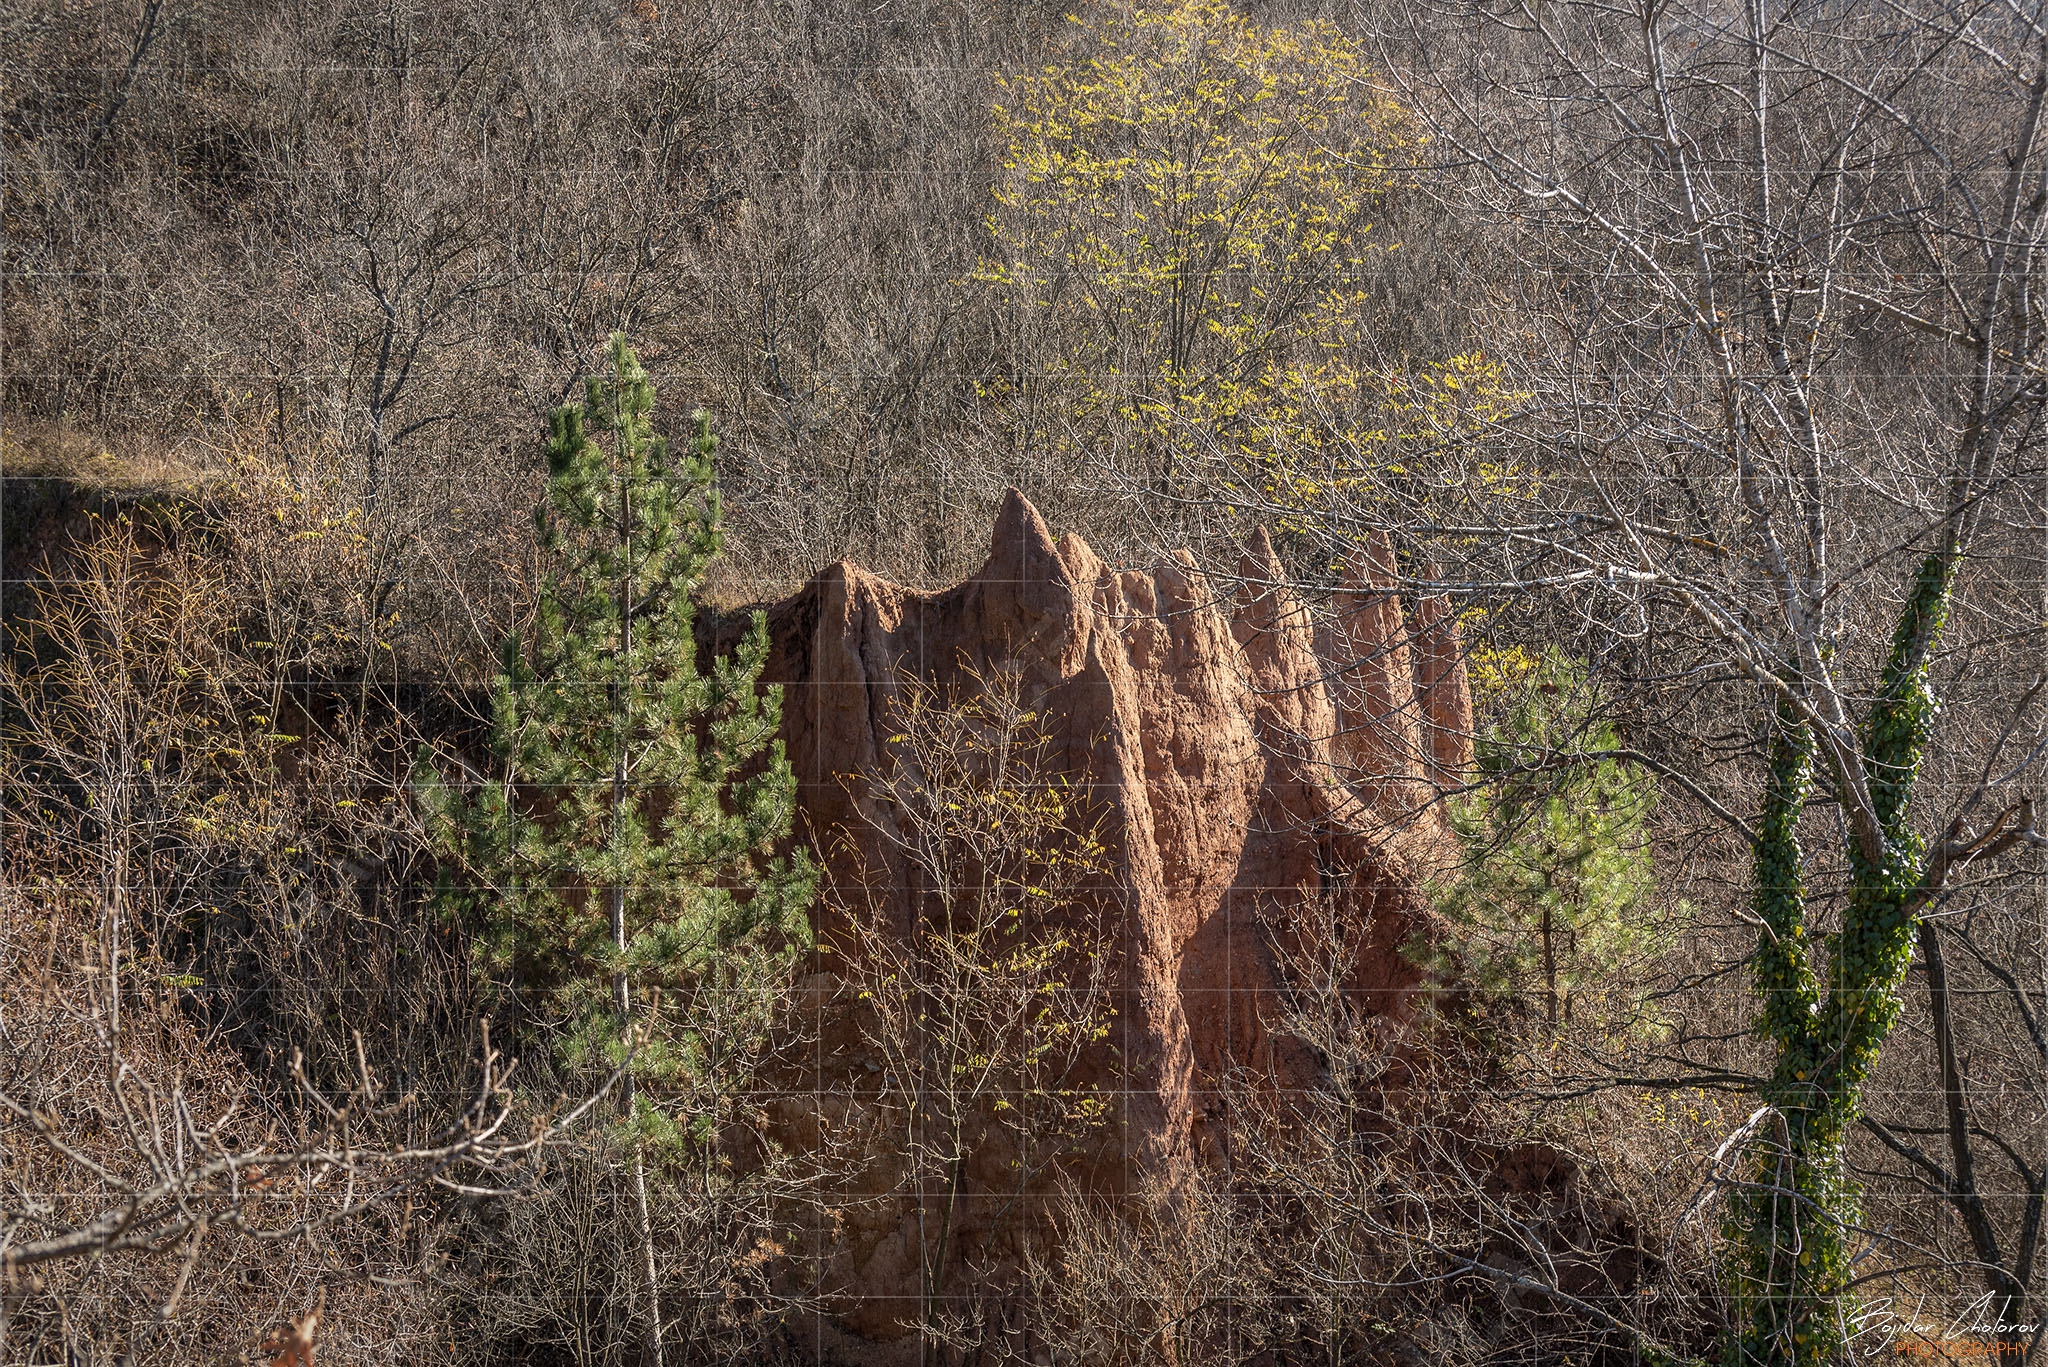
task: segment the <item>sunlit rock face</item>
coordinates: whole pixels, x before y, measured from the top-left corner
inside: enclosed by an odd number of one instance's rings
[[[1111,926],[1118,953],[1115,1028],[1089,1079],[1119,1096],[1116,1117],[1064,1173],[1108,1192],[1222,1161],[1227,1076],[1281,1089],[1314,1085],[1319,1062],[1295,1040],[1274,1030],[1301,907],[1333,905],[1351,941],[1346,987],[1357,1009],[1396,1030],[1412,1016],[1422,980],[1402,946],[1427,929],[1420,870],[1445,852],[1446,831],[1427,797],[1469,763],[1470,702],[1452,615],[1443,601],[1423,600],[1412,629],[1394,590],[1392,547],[1377,536],[1352,567],[1321,641],[1262,531],[1246,549],[1231,587],[1218,586],[1182,551],[1151,572],[1111,569],[1074,535],[1056,540],[1033,507],[1013,490],[998,516],[986,565],[968,581],[936,593],[901,588],[842,561],[769,611],[772,650],[765,677],[785,688],[783,736],[800,784],[801,815],[843,903],[881,891],[887,921],[906,928],[919,913],[889,807],[865,781],[889,761],[892,703],[919,683],[952,697],[1007,669],[1051,730],[1050,768],[1090,797],[1109,860],[1094,905],[1049,912]],[[826,1265],[840,1323],[871,1342],[905,1335],[916,1318],[921,1246],[933,1220],[884,1163],[851,1178]],[[876,1088],[845,981],[827,954],[807,980],[808,1062],[773,1121],[785,1145],[821,1148],[852,1125]],[[958,1279],[1014,1263],[1018,1208],[1004,1144],[972,1145],[947,1257]]]

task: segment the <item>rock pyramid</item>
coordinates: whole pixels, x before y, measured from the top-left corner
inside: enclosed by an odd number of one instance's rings
[[[938,593],[907,590],[842,561],[770,610],[771,656],[764,676],[785,688],[783,738],[799,780],[802,817],[824,855],[828,880],[907,887],[893,811],[864,780],[887,762],[888,718],[908,687],[957,691],[1004,668],[1050,725],[1052,766],[1096,797],[1111,874],[1102,890],[1118,945],[1115,1085],[1124,1101],[1114,1131],[1088,1160],[1088,1182],[1112,1191],[1220,1157],[1225,1074],[1250,1069],[1280,1088],[1312,1085],[1319,1063],[1297,1042],[1271,1030],[1298,908],[1330,898],[1355,939],[1345,988],[1358,1011],[1400,1027],[1423,983],[1402,947],[1425,928],[1424,865],[1445,855],[1446,829],[1428,797],[1470,764],[1471,707],[1453,613],[1442,598],[1422,599],[1411,630],[1395,588],[1393,547],[1379,532],[1355,559],[1320,634],[1261,530],[1244,552],[1234,587],[1218,585],[1183,551],[1150,572],[1109,568],[1075,535],[1056,540],[1034,508],[1013,489],[999,512],[986,565],[967,581]],[[871,1340],[905,1333],[920,1274],[915,1210],[884,1198],[892,1175],[869,1173],[870,1201],[849,1203],[831,1279],[855,1294],[844,1301],[846,1326]],[[786,1144],[820,1144],[867,1087],[849,1007],[825,962],[807,981],[816,1018],[815,1060],[775,1120]],[[985,1267],[1007,1256],[992,1241],[998,1201],[967,1198],[958,1212],[954,1259]],[[1007,1179],[1000,1151],[968,1160],[964,1191],[1000,1194]],[[898,924],[918,913],[904,893]]]

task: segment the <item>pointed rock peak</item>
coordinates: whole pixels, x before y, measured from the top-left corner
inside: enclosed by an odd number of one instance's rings
[[[1101,575],[1106,566],[1078,533],[1068,532],[1058,541],[1058,552],[1066,567],[1070,579],[1076,584],[1093,584]]]
[[[1048,526],[1033,505],[1013,486],[1007,490],[993,530],[989,561],[981,576],[985,579],[1005,579],[1021,582],[1036,582],[1051,578],[1065,578],[1064,567]]]
[[[1365,551],[1355,548],[1345,555],[1339,574],[1338,593],[1345,597],[1355,597],[1369,593],[1369,571],[1365,563]]]
[[[1369,564],[1374,586],[1382,590],[1392,590],[1396,584],[1397,564],[1390,536],[1385,529],[1375,529],[1370,536],[1367,547]]]
[[[1306,626],[1286,578],[1286,571],[1273,546],[1266,528],[1257,527],[1241,553],[1238,572],[1242,580],[1237,588],[1232,633],[1249,652],[1256,666],[1269,670],[1280,667],[1280,647],[1274,634]]]
[[[1268,591],[1284,578],[1284,571],[1265,526],[1259,525],[1254,531],[1240,558],[1239,572],[1247,582],[1247,592],[1257,593]]]
[[[1440,591],[1422,595],[1417,603],[1416,614],[1418,624],[1425,627],[1432,625],[1449,615],[1449,599]],[[1443,570],[1440,563],[1432,560],[1426,563],[1423,569],[1423,579],[1430,584],[1441,584],[1443,577]]]
[[[1396,585],[1396,563],[1390,537],[1384,529],[1375,528],[1369,534],[1364,544],[1356,547],[1346,557],[1342,568],[1340,591],[1354,595],[1376,595],[1391,591]]]

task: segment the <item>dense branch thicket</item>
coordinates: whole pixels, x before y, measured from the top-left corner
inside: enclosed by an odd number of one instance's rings
[[[2018,1356],[2048,1344],[2048,933],[2041,798],[2048,775],[2048,8],[2041,1],[1571,0],[1025,4],[606,0],[88,0],[7,8],[0,402],[0,1362],[305,1361],[629,1364],[819,1359],[837,1200],[909,1201],[907,1342],[923,1362],[1844,1361],[1886,1352]],[[1120,1080],[1101,1071],[1114,926],[1026,934],[1021,911],[1116,878],[1087,794],[1062,787],[1016,680],[907,698],[873,771],[835,776],[893,801],[919,910],[893,925],[894,887],[812,889],[791,798],[758,632],[732,661],[708,651],[719,611],[773,599],[843,556],[917,587],[960,580],[1010,486],[1113,562],[1141,566],[1185,545],[1214,585],[1296,593],[1331,679],[1411,668],[1345,657],[1352,616],[1423,596],[1473,682],[1478,763],[1330,776],[1365,807],[1399,786],[1409,840],[1440,834],[1416,1015],[1396,1030],[1349,994],[1364,937],[1328,899],[1277,911],[1284,1005],[1265,1027],[1316,1059],[1316,1086],[1276,1096],[1246,1059],[1218,1093],[1214,1153],[1125,1191],[1090,1170]],[[794,1154],[766,1119],[808,1044],[802,1004],[853,992],[873,1075],[849,1132]],[[970,1206],[1003,1248],[965,1284],[948,1257]],[[1014,1162],[1014,1188],[964,1175],[987,1133]]]

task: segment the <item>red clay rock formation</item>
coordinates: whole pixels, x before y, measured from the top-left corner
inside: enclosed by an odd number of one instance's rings
[[[1465,781],[1473,758],[1473,708],[1460,628],[1447,596],[1425,596],[1418,605],[1416,675],[1428,752],[1427,781],[1437,790],[1449,789]],[[1443,571],[1434,561],[1425,568],[1425,579],[1441,583]]]
[[[1422,720],[1417,711],[1416,682],[1402,610],[1395,589],[1395,563],[1391,541],[1383,530],[1374,530],[1365,545],[1349,555],[1334,603],[1334,621],[1326,650],[1339,727],[1333,748],[1336,760],[1351,771],[1347,776],[1375,806],[1415,800],[1414,782],[1422,773]]]
[[[1312,1084],[1316,1060],[1269,1028],[1292,909],[1330,896],[1363,933],[1349,987],[1364,1009],[1398,1024],[1410,1017],[1420,977],[1401,949],[1426,923],[1416,865],[1439,854],[1440,826],[1388,818],[1370,790],[1347,783],[1339,719],[1308,612],[1293,595],[1262,531],[1244,555],[1241,590],[1230,600],[1180,551],[1151,573],[1108,568],[1075,536],[1056,542],[1037,512],[1013,490],[1002,507],[984,569],[957,587],[932,594],[894,586],[842,561],[771,611],[768,680],[784,685],[784,733],[805,819],[827,856],[827,878],[901,889],[900,856],[886,837],[893,818],[860,781],[886,760],[889,707],[910,681],[957,689],[1002,667],[1018,673],[1028,702],[1056,721],[1054,765],[1099,796],[1115,886],[1107,890],[1120,931],[1119,1050],[1130,1102],[1087,1177],[1104,1190],[1165,1178],[1212,1153],[1225,1073],[1249,1066],[1282,1087]],[[1379,536],[1364,580],[1339,604],[1348,665],[1370,660],[1366,683],[1340,688],[1344,720],[1375,724],[1396,713],[1419,779],[1424,704],[1434,737],[1469,732],[1469,702],[1453,659],[1455,628],[1441,604],[1425,610],[1422,693],[1410,668],[1389,543]],[[882,1200],[847,1209],[833,1271],[843,1323],[872,1341],[907,1333],[916,1308],[918,1231],[906,1202]],[[776,1121],[790,1144],[818,1144],[864,1085],[849,1007],[823,970],[809,982],[822,1003],[811,1095],[793,1096]],[[1002,1263],[1008,1255],[987,1203],[961,1213],[957,1265]],[[1001,1190],[1000,1163],[969,1161],[968,1187]],[[889,1173],[872,1172],[869,1190],[888,1191]],[[1460,763],[1447,748],[1436,769]]]

